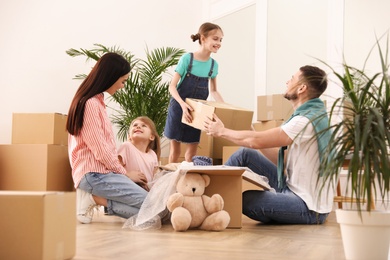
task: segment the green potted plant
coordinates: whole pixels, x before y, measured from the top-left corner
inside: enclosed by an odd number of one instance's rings
[[[329,128],[333,130],[332,138],[327,147],[325,153],[327,160],[323,160],[320,166],[323,176],[322,191],[326,187],[325,183],[332,183],[339,180],[340,174],[343,167],[347,178],[346,187],[343,196],[352,198],[354,202],[348,204],[348,209],[336,209],[336,218],[340,225],[346,259],[388,259],[390,235],[390,213],[388,209],[389,203],[390,177],[390,85],[388,55],[388,47],[382,49],[381,41],[385,37],[380,37],[370,52],[362,69],[350,66],[344,61],[341,73],[328,65],[341,84],[344,95],[336,100],[329,111]],[[366,69],[367,60],[376,49],[379,54],[379,70],[375,72]],[[371,225],[371,229],[363,229],[363,225]],[[358,227],[358,233],[353,233],[353,229]],[[375,209],[379,205],[385,209]],[[373,231],[380,231],[374,235]],[[375,206],[375,202],[381,203]],[[386,44],[388,45],[388,36]]]
[[[134,58],[133,54],[116,46],[112,47],[107,47],[100,44],[95,44],[95,48],[91,49],[70,49],[65,52],[72,57],[85,56],[89,60],[98,60],[105,52],[115,52],[121,54],[130,62],[132,70],[124,88],[116,92],[111,98],[119,104],[120,109],[114,109],[115,113],[111,116],[113,123],[119,127],[118,134],[118,139],[123,141],[127,139],[127,134],[131,121],[138,116],[148,116],[155,122],[158,133],[162,136],[164,129],[170,95],[169,90],[170,75],[167,70],[176,64],[181,56],[185,53],[184,49],[166,47],[153,49],[152,51],[146,50],[146,60]],[[86,74],[78,74],[75,78],[85,78]]]

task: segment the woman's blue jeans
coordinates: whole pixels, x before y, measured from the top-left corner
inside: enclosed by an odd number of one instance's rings
[[[115,215],[124,218],[128,218],[138,213],[139,210],[143,202],[147,195],[147,191],[142,188],[126,176],[121,174],[111,173],[104,174],[91,172],[86,174],[82,179],[78,187],[83,190],[94,195],[107,199],[107,213],[110,215]]]
[[[309,210],[304,201],[287,187],[282,189],[278,189],[277,172],[277,166],[265,157],[257,150],[246,148],[241,148],[232,155],[224,165],[247,167],[256,173],[264,176],[268,178],[270,186],[274,188],[276,193],[268,191],[250,190],[243,192],[243,214],[250,218],[264,223],[295,224],[320,224],[324,223],[328,214],[322,214]]]

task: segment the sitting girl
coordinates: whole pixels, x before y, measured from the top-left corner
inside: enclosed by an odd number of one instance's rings
[[[151,188],[151,183],[158,168],[161,150],[160,145],[160,138],[153,121],[148,116],[141,116],[136,118],[131,122],[128,136],[128,140],[121,145],[118,150],[118,156],[121,163],[125,168],[127,172],[133,172],[138,175],[143,181],[137,183],[147,191]]]

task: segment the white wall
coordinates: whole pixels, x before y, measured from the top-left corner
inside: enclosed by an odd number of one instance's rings
[[[150,49],[168,46],[182,48],[192,52],[198,48],[198,43],[191,42],[190,35],[197,32],[207,10],[203,8],[203,2],[196,0],[186,0],[186,5],[180,0],[145,0],[141,1],[133,0],[115,0],[111,1],[95,0],[70,0],[64,1],[42,0],[1,0],[0,5],[0,87],[1,91],[0,100],[0,143],[7,144],[11,142],[12,112],[50,113],[54,112],[67,113],[70,102],[80,82],[72,79],[76,74],[89,72],[93,63],[86,63],[83,58],[72,58],[64,52],[70,48],[92,48],[94,43],[99,43],[108,46],[116,45],[133,52],[138,58],[144,58],[146,44]]]
[[[283,93],[285,89],[285,83],[300,66],[310,64],[318,66],[329,72],[330,71],[320,60],[334,66],[340,65],[345,57],[349,63],[358,66],[362,66],[368,52],[375,42],[375,33],[379,36],[390,29],[390,18],[388,14],[390,7],[390,1],[386,0],[332,0],[322,1],[300,0],[243,0],[239,1],[219,0],[212,0],[210,7],[210,17],[219,21],[229,21],[229,26],[236,25],[235,34],[226,36],[229,42],[229,46],[235,46],[234,48],[221,50],[221,70],[225,69],[226,78],[221,79],[226,82],[235,82],[239,80],[242,84],[237,88],[228,85],[228,90],[232,89],[232,93],[228,92],[227,97],[233,97],[234,93],[254,93],[252,100],[236,98],[237,105],[248,107],[256,111],[256,95]],[[252,81],[241,77],[242,73],[246,66],[237,61],[239,56],[254,55],[254,77]],[[323,96],[330,106],[333,100],[341,95],[341,90],[331,75],[328,89]],[[248,8],[255,9],[255,20],[251,13],[243,19],[237,19],[237,14]],[[252,33],[253,23],[255,23],[255,35],[244,35]],[[232,64],[236,66],[236,74],[231,70]],[[247,88],[248,84],[253,84],[254,91]],[[247,64],[252,64],[253,60],[247,57]],[[231,62],[228,66],[224,66],[225,59]],[[256,43],[247,43],[254,38]],[[234,62],[228,57],[235,57]],[[225,86],[221,86],[223,92]],[[235,40],[230,38],[236,36]]]
[[[149,48],[168,46],[179,47],[191,51],[198,49],[198,44],[191,41],[189,35],[195,33],[202,22],[208,20],[220,23],[225,33],[224,41],[221,49],[215,57],[220,64],[219,87],[227,102],[250,109],[256,110],[256,95],[270,94],[284,91],[285,82],[299,66],[308,63],[316,63],[315,57],[331,63],[341,62],[343,51],[348,60],[357,66],[361,64],[375,40],[375,33],[380,35],[390,28],[390,2],[386,0],[334,0],[320,1],[298,0],[158,0],[115,0],[111,1],[95,0],[69,0],[65,1],[41,0],[1,0],[0,5],[0,103],[0,143],[11,143],[12,112],[55,112],[66,113],[71,100],[80,82],[72,79],[75,74],[88,73],[92,64],[86,62],[81,58],[72,58],[64,53],[68,48],[91,48],[95,42],[109,46],[116,45],[131,51],[138,57],[142,58],[147,44]],[[336,96],[340,95],[334,87],[327,91],[328,96]]]
[[[344,40],[344,51],[345,59],[348,64],[358,68],[362,68],[370,50],[374,45],[377,37],[378,38],[390,30],[390,15],[389,17],[390,4],[390,0],[372,0],[368,1],[364,0],[345,0],[345,16],[344,23],[345,27]],[[375,49],[368,60],[367,67],[368,70],[373,69],[376,71],[380,70],[379,63],[379,57],[377,49]],[[386,43],[386,38],[381,41],[382,45]]]
[[[222,48],[215,56],[220,66],[220,71],[218,77],[218,88],[226,102],[246,109],[253,110],[256,105],[253,98],[255,87],[255,55],[254,55],[256,28],[256,9],[255,5],[250,5],[215,20],[215,22],[221,26],[225,35],[222,44]]]

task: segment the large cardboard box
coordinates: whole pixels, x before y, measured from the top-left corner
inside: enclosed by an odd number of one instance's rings
[[[159,162],[161,166],[163,166],[169,164],[169,157],[160,157],[160,162]],[[185,159],[184,157],[179,157],[178,160],[178,162],[182,162],[186,160]]]
[[[75,192],[32,192],[10,191],[0,191],[0,208],[3,209],[0,215],[0,259],[14,260],[19,259],[39,260],[70,259],[75,256],[76,248],[76,197]]]
[[[68,147],[61,145],[39,144],[8,144],[6,145],[0,145],[0,190],[51,191],[73,191],[73,183],[68,155]]]
[[[222,103],[213,101],[208,101],[196,99],[191,99],[187,98],[186,101],[194,110],[191,114],[193,118],[193,122],[189,123],[184,120],[182,122],[201,130],[205,129],[204,128],[204,122],[207,117],[212,117],[214,112],[221,120],[227,128],[235,130],[251,130],[252,121],[253,115],[253,111],[234,106],[226,103]],[[212,158],[218,159],[222,159],[222,150],[223,146],[235,145],[234,143],[222,138],[213,138],[213,149]]]
[[[12,144],[52,144],[67,145],[68,135],[66,130],[66,126],[67,116],[62,114],[56,113],[13,113],[12,130]]]
[[[254,122],[253,125],[253,129],[256,131],[263,131],[277,127],[281,126],[284,122],[283,120],[269,120],[267,121],[262,121]]]
[[[224,146],[223,148],[223,152],[222,163],[225,164],[232,154],[236,152],[237,150],[241,148],[241,146]]]
[[[201,132],[200,141],[198,145],[197,154],[199,156],[206,156],[212,158],[213,156],[213,137],[208,135],[203,131]],[[181,143],[181,152],[180,157],[185,157],[186,148],[186,144],[185,143]]]
[[[273,95],[266,95],[257,97],[257,121],[278,120],[287,120],[291,116],[293,112],[293,108],[290,102],[281,94],[275,94]]]
[[[214,194],[220,194],[224,200],[224,208],[229,214],[231,219],[228,228],[242,228],[242,175],[245,171],[245,169],[241,167],[217,166],[189,166],[187,167],[182,167],[181,169],[185,170],[189,173],[195,173],[206,174],[210,176],[210,184],[205,190],[205,195],[211,196]]]

